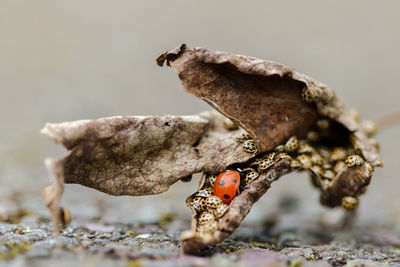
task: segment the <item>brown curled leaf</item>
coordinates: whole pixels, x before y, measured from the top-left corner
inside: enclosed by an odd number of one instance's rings
[[[382,162],[377,147],[363,130],[356,116],[336,95],[333,91],[323,84],[282,64],[246,56],[208,50],[203,48],[189,49],[185,44],[173,50],[162,54],[156,61],[160,67],[166,62],[168,66],[172,66],[178,74],[184,89],[190,94],[203,100],[247,131],[256,142],[259,154],[273,149],[293,136],[303,139],[310,130],[315,131],[317,120],[328,118],[334,129],[322,139],[313,143],[314,148],[336,147],[338,146],[363,156],[368,161],[363,166],[346,167],[330,181],[324,178],[313,176],[314,183],[320,188],[322,203],[328,206],[339,206],[343,197],[356,197],[361,194],[370,181],[374,166],[381,166]],[[231,234],[240,224],[254,203],[268,190],[270,183],[264,183],[266,178],[273,173],[279,176],[294,170],[289,166],[278,160],[266,174],[261,174],[259,178],[243,190],[232,202],[227,213],[218,220],[218,230],[212,233],[206,233],[197,230],[198,218],[197,211],[193,209],[192,229],[182,234],[181,239],[183,253],[194,253],[205,246],[218,243]],[[193,195],[186,200],[189,208]]]
[[[227,53],[200,48],[190,49],[185,44],[169,52],[162,54],[157,60],[157,65],[162,66],[164,62],[173,67],[178,74],[184,89],[190,94],[204,100],[224,115],[239,125],[255,138],[260,153],[271,150],[294,135],[301,139],[311,129],[319,116],[325,116],[344,125],[350,132],[354,132],[357,137],[361,142],[360,146],[364,157],[375,165],[381,165],[382,161],[375,147],[361,130],[359,123],[351,115],[350,110],[336,95],[333,91],[323,84],[303,74],[297,72],[290,67],[285,65],[252,57]],[[313,103],[306,103],[302,98],[302,90],[307,90],[311,97]]]
[[[46,164],[50,172],[55,178],[55,182],[44,191],[44,200],[50,211],[55,222],[59,224],[59,201],[62,194],[64,183],[75,183],[90,187],[111,195],[130,195],[134,196],[156,194],[166,191],[169,187],[180,179],[199,172],[206,172],[217,173],[223,171],[229,164],[246,161],[253,155],[244,152],[240,144],[236,142],[234,137],[242,130],[230,131],[226,130],[223,125],[224,117],[215,111],[211,111],[192,116],[142,116],[112,117],[94,120],[87,120],[54,124],[47,124],[41,132],[68,149],[67,155],[61,159],[47,159]]]

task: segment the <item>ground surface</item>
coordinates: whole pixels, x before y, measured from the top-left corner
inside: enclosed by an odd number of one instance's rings
[[[180,233],[190,227],[191,212],[185,204],[185,198],[197,189],[198,176],[189,183],[178,182],[166,193],[156,196],[134,197],[114,197],[77,185],[66,185],[61,205],[71,209],[72,223],[63,233],[56,235],[52,232],[49,214],[41,199],[41,192],[51,179],[45,175],[46,171],[41,162],[48,150],[45,140],[33,144],[32,153],[37,153],[37,161],[29,161],[29,151],[25,145],[2,160],[0,185],[0,266],[109,266],[261,266],[276,265],[297,266],[302,265],[335,266],[351,266],[400,265],[400,209],[398,150],[397,134],[399,127],[379,134],[382,145],[385,167],[377,169],[368,190],[360,199],[359,213],[347,227],[341,225],[344,214],[341,209],[326,209],[319,204],[319,193],[313,187],[305,174],[294,173],[282,177],[255,205],[243,223],[229,239],[217,246],[208,248],[199,256],[184,256],[180,254],[179,241]]]
[[[97,118],[116,115],[195,114],[211,108],[206,104],[184,93],[173,69],[158,68],[154,61],[158,55],[184,42],[190,45],[254,56],[287,64],[333,88],[348,106],[359,109],[363,119],[373,119],[399,108],[398,74],[400,58],[399,1],[317,1],[230,1],[157,1],[102,1],[30,1],[0,1],[0,30],[2,37],[0,44],[0,253],[0,266],[113,266],[179,265],[260,266],[280,264],[297,266],[303,263],[311,265],[399,265],[400,235],[400,182],[399,175],[400,125],[384,131],[376,137],[381,143],[384,168],[377,169],[367,193],[361,198],[359,214],[352,228],[343,229],[338,226],[341,210],[328,210],[319,205],[318,194],[304,175],[290,175],[273,184],[271,190],[257,202],[244,222],[231,238],[215,248],[208,249],[206,257],[180,256],[178,242],[181,231],[189,228],[190,212],[183,200],[196,189],[196,182],[175,185],[165,194],[149,197],[112,197],[75,185],[67,185],[62,204],[71,210],[73,218],[71,226],[58,236],[52,234],[48,213],[41,200],[42,189],[52,181],[42,163],[45,157],[62,155],[66,151],[38,133],[45,123]]]
[[[0,248],[2,257],[9,257],[8,261],[1,264],[8,265],[57,266],[85,265],[110,266],[185,266],[189,265],[204,266],[265,266],[274,264],[296,266],[301,264],[310,265],[344,265],[348,266],[400,264],[400,238],[388,237],[389,232],[383,231],[379,233],[369,234],[366,228],[353,233],[338,231],[328,233],[322,229],[314,229],[300,233],[296,231],[288,231],[272,234],[261,227],[244,227],[231,238],[221,244],[206,251],[204,257],[180,255],[178,242],[179,236],[178,220],[170,225],[165,225],[166,229],[162,229],[159,224],[133,225],[121,224],[111,225],[87,224],[75,224],[57,237],[53,235],[46,224],[28,226],[24,224],[20,225],[2,224],[0,230],[2,234]]]
[[[400,235],[397,226],[355,219],[351,226],[343,227],[341,223],[345,215],[342,210],[327,210],[319,207],[318,203],[312,206],[292,195],[284,194],[279,189],[270,193],[277,196],[276,203],[259,202],[241,227],[226,241],[216,246],[205,249],[200,256],[185,256],[180,254],[179,241],[180,233],[189,227],[190,223],[189,219],[190,213],[178,196],[184,197],[184,190],[193,190],[194,184],[179,184],[169,194],[158,197],[130,198],[113,198],[79,186],[67,187],[65,199],[73,213],[73,223],[58,235],[53,233],[47,212],[37,198],[31,201],[25,201],[30,196],[20,195],[8,200],[9,212],[3,213],[3,221],[0,225],[0,266],[82,266],[266,266],[270,265],[293,266],[330,266],[375,266],[400,265]],[[294,174],[287,179],[306,178]],[[285,187],[284,181],[276,186]],[[302,186],[308,187],[306,181]]]

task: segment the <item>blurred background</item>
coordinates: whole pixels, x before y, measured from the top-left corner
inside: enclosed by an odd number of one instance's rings
[[[326,84],[337,92],[348,105],[359,110],[363,119],[374,119],[385,113],[399,109],[400,90],[397,82],[400,65],[400,30],[399,1],[147,1],[61,1],[53,0],[21,1],[2,0],[0,7],[0,213],[6,213],[23,207],[44,218],[50,217],[41,201],[42,188],[52,182],[42,161],[47,157],[59,157],[66,151],[38,133],[45,123],[97,118],[116,115],[194,114],[211,108],[206,104],[186,94],[181,87],[177,76],[171,68],[160,68],[154,62],[158,55],[185,42],[191,47],[200,46],[211,49],[253,56],[286,64]],[[74,220],[94,220],[108,223],[151,222],[158,219],[163,212],[173,212],[186,219],[192,214],[185,204],[185,198],[195,190],[198,182],[196,178],[189,184],[178,183],[163,195],[140,197],[114,197],[77,185],[67,185],[62,203],[71,209]],[[366,195],[362,196],[358,224],[377,224],[400,231],[400,182],[399,175],[400,125],[379,133],[385,167],[377,170]],[[297,206],[293,224],[324,216],[332,211],[318,205],[318,194],[304,174],[292,174],[282,178],[255,206],[244,223],[256,225],[275,212],[284,199],[292,199]]]

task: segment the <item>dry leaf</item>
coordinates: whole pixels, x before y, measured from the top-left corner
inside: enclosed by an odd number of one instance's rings
[[[74,183],[93,188],[111,195],[130,195],[134,196],[156,194],[164,192],[174,183],[181,179],[196,173],[205,171],[215,173],[222,172],[229,164],[247,161],[252,155],[243,151],[240,145],[235,140],[233,136],[241,131],[229,131],[223,127],[224,117],[216,112],[212,111],[193,116],[149,116],[113,117],[94,120],[86,120],[53,124],[48,123],[41,132],[68,149],[68,153],[63,159],[46,159],[46,166],[55,178],[55,182],[44,191],[44,201],[49,208],[54,221],[59,225],[60,221],[59,201],[62,194],[64,183]]]
[[[253,136],[261,152],[272,150],[278,145],[286,141],[289,137],[294,135],[301,139],[313,127],[318,117],[325,116],[344,125],[350,132],[354,132],[359,140],[364,157],[375,165],[381,165],[381,160],[378,153],[361,129],[360,125],[351,115],[351,111],[336,95],[333,91],[323,84],[303,74],[296,72],[289,66],[248,56],[238,55],[201,48],[190,49],[184,44],[170,52],[166,52],[157,58],[157,64],[162,66],[165,61],[176,70],[184,88],[188,93],[205,101],[236,123]],[[307,90],[312,99],[311,103],[306,103],[302,97],[303,90]]]
[[[190,49],[183,45],[171,51],[163,54],[157,59],[157,64],[162,66],[166,60],[167,66],[172,66],[178,74],[184,88],[188,93],[205,101],[224,115],[239,125],[251,135],[258,147],[258,153],[274,150],[278,145],[282,145],[293,135],[303,140],[309,132],[318,130],[317,120],[326,121],[331,125],[328,134],[321,131],[325,136],[318,141],[312,142],[314,149],[323,151],[327,148],[343,147],[364,157],[367,163],[350,167],[345,166],[332,177],[326,176],[323,168],[318,176],[303,164],[302,170],[309,170],[314,183],[321,191],[321,204],[332,206],[343,205],[343,199],[350,200],[358,204],[356,197],[364,192],[365,187],[369,184],[373,171],[373,165],[378,166],[383,165],[376,146],[368,137],[352,112],[335,94],[331,89],[307,76],[299,73],[284,65],[251,57],[213,51],[202,48]],[[273,165],[255,181],[245,187],[229,206],[229,211],[218,219],[218,228],[210,232],[203,232],[197,228],[199,224],[199,211],[190,206],[195,194],[186,199],[188,206],[192,208],[193,213],[191,230],[184,233],[181,237],[183,253],[196,253],[200,249],[208,245],[217,243],[227,237],[238,227],[253,205],[269,188],[271,182],[288,172],[299,168],[278,157]],[[203,181],[198,188],[201,189],[205,186]],[[245,168],[249,163],[239,165]],[[292,156],[298,156],[295,152]]]

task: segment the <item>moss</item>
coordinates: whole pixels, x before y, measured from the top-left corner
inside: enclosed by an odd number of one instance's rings
[[[161,229],[165,230],[169,224],[173,221],[176,216],[176,214],[174,213],[163,213],[159,218],[158,225]]]
[[[250,245],[254,247],[261,247],[276,248],[276,245],[272,243],[264,242],[266,243],[262,242],[251,242],[253,241],[249,242]]]
[[[290,267],[299,267],[303,265],[304,264],[303,260],[299,259],[295,259],[290,263]]]
[[[16,224],[20,223],[20,222],[23,217],[31,215],[31,212],[25,209],[19,209],[13,213],[5,214],[6,215],[0,214],[0,222],[3,222],[12,224]]]
[[[224,250],[228,253],[229,253],[244,249],[248,249],[250,247],[246,246],[231,246],[233,245],[230,246]]]
[[[132,237],[136,237],[138,234],[131,230],[128,230],[126,233],[126,235],[128,235]]]
[[[8,249],[7,250],[6,252],[0,252],[0,259],[11,259],[24,252],[30,249],[31,245],[30,243],[20,242],[19,243],[15,242],[4,242],[6,243],[1,243],[0,246],[4,246]]]
[[[144,266],[140,263],[140,260],[132,260],[127,263],[127,267],[140,267]]]
[[[319,258],[313,253],[309,255],[305,258],[310,261],[315,261]]]

